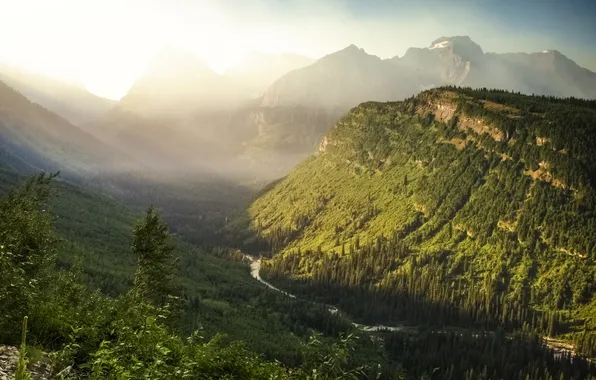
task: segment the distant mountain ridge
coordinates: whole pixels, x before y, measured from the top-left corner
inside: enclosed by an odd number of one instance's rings
[[[501,54],[487,53],[468,36],[440,37],[425,48],[409,48],[402,57],[384,59],[368,54],[364,50],[353,45],[324,57],[309,66],[291,71],[272,84],[262,97],[260,105],[262,110],[300,107],[320,113],[325,111],[330,118],[337,118],[352,107],[367,101],[390,101],[401,100],[430,88],[448,85],[502,89],[528,94],[549,95],[561,97],[596,98],[596,73],[581,67],[557,51],[549,51],[528,54],[524,53]],[[264,127],[261,117],[257,128],[261,136],[255,140],[270,141],[269,150],[277,153],[278,158],[283,156],[283,151],[275,141],[266,137],[272,129]],[[320,141],[329,125],[322,124],[310,129],[311,133],[307,141]],[[317,145],[305,146],[300,156],[305,158]],[[287,130],[286,135],[295,137],[303,133],[303,129]],[[285,167],[294,166],[288,163]]]
[[[400,100],[427,88],[448,85],[458,85],[476,88],[487,87],[540,95],[552,95],[561,97],[596,98],[596,73],[583,68],[556,50],[539,53],[518,53],[506,54],[486,53],[468,36],[443,37],[434,40],[427,48],[409,48],[403,56],[383,60],[376,56],[370,55],[354,45],[324,57],[310,66],[290,72],[274,83],[264,95],[262,105],[270,107],[281,105],[301,105],[346,106],[346,110],[364,101]]]
[[[362,49],[354,45],[350,45],[344,49],[328,55],[320,59],[316,62],[304,68],[295,70],[278,79],[267,91],[264,95],[261,103],[263,107],[290,106],[302,106],[322,108],[334,108],[347,109],[365,100],[376,100],[380,101],[400,98],[410,95],[408,91],[411,86],[407,77],[403,76],[390,61],[368,54]],[[405,86],[395,86],[396,83],[408,84]]]
[[[84,124],[99,117],[110,109],[117,102],[112,100],[100,97],[93,94],[88,91],[81,86],[66,83],[33,73],[13,67],[0,65],[0,80],[24,95],[31,101],[38,104],[51,111],[63,117],[73,124],[78,125]]]
[[[248,94],[238,85],[228,78],[216,73],[197,57],[181,50],[170,47],[166,47],[157,53],[149,64],[147,69],[120,100],[116,107],[122,110],[133,112],[145,116],[178,116],[188,114],[198,110],[228,109],[237,107],[248,98]]]
[[[596,73],[580,67],[558,51],[502,54],[487,53],[468,36],[443,37],[433,40],[427,48],[409,48],[402,57],[382,59],[352,45],[312,62],[301,56],[256,54],[246,59],[249,67],[222,75],[216,73],[197,57],[192,54],[169,47],[157,54],[144,73],[120,101],[88,111],[83,101],[71,103],[94,118],[81,124],[95,136],[159,170],[226,172],[234,177],[245,176],[268,180],[282,176],[317,148],[322,138],[337,119],[351,108],[365,101],[390,101],[401,100],[430,88],[447,85],[468,86],[474,88],[499,88],[523,93],[588,98],[596,98]],[[70,111],[50,104],[47,99],[63,105],[64,98],[59,95],[38,100],[41,105],[67,118]],[[273,80],[273,73],[283,73],[264,91],[262,96],[254,97],[266,80]],[[246,79],[253,75],[261,77],[253,82]],[[34,102],[36,98],[23,92]]]
[[[241,171],[260,177],[270,179],[281,176],[313,151],[334,121],[352,107],[366,101],[385,101],[402,100],[425,89],[446,85],[499,88],[528,93],[563,96],[594,97],[596,92],[590,85],[596,74],[581,68],[559,53],[507,54],[486,53],[469,36],[440,37],[425,48],[409,48],[403,57],[381,59],[354,45],[330,54],[306,66],[289,71],[271,84],[261,97],[252,100],[242,85],[229,86],[235,79],[214,73],[196,58],[188,54],[173,51],[162,54],[162,65],[153,65],[111,112],[106,128],[118,127],[119,131],[111,141],[115,146],[130,147],[142,156],[148,152],[159,160],[185,166],[197,159],[207,166],[232,168],[242,167]],[[253,58],[265,66],[274,64],[267,55]],[[172,108],[171,103],[175,103],[175,112],[160,113],[161,109]],[[123,111],[132,112],[125,117]],[[164,77],[167,83],[159,84]]]
[[[0,144],[3,163],[20,171],[28,172],[33,171],[62,171],[65,176],[80,176],[88,178],[105,171],[114,172],[123,171],[134,163],[126,154],[102,142],[89,133],[72,124],[68,121],[37,104],[30,101],[26,97],[4,83],[0,81]]]

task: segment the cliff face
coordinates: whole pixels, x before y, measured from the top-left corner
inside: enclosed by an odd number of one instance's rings
[[[468,79],[473,66],[482,62],[484,54],[480,46],[474,43],[468,36],[464,37],[442,37],[432,42],[430,48],[410,48],[402,58],[393,59],[421,76],[419,78],[421,86],[432,85],[438,86],[447,84],[456,85],[460,85]]]
[[[364,101],[386,101],[400,99],[413,94],[411,78],[396,67],[395,63],[388,60],[382,60],[376,56],[368,54],[362,49],[352,45],[344,49],[324,57],[310,66],[290,72],[279,79],[264,94],[261,106],[266,107],[302,106],[327,109],[342,109],[346,111],[350,108]]]
[[[296,106],[298,107],[258,107],[247,112],[243,119],[243,130],[252,132],[242,144],[240,157],[251,165],[249,166],[267,179],[279,178],[284,175],[295,165],[316,150],[321,138],[341,115],[344,110],[333,110]]]

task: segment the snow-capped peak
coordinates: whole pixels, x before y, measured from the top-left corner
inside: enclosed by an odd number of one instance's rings
[[[544,51],[541,52],[543,53],[549,53],[552,51],[548,50],[544,50]]]
[[[440,42],[438,42],[432,45],[429,49],[433,49],[444,48],[449,44],[449,40],[444,40]]]

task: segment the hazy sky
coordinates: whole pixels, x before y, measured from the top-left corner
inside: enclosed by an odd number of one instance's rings
[[[584,67],[596,72],[596,1],[551,0],[481,0],[457,1],[312,0],[0,0],[0,61],[19,65],[65,79],[82,82],[92,91],[105,96],[116,98],[122,95],[143,70],[148,60],[163,43],[173,44],[199,55],[214,69],[221,72],[238,61],[243,51],[254,50],[276,53],[293,52],[317,58],[353,43],[383,58],[404,54],[408,46],[424,47],[440,36],[468,35],[486,51],[499,52],[534,52],[549,49],[557,49]]]

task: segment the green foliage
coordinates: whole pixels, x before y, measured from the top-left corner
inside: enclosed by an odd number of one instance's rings
[[[41,174],[33,177],[20,188],[10,192],[0,200],[0,278],[4,279],[0,284],[0,339],[15,343],[18,339],[18,333],[13,327],[19,324],[24,315],[30,314],[31,307],[35,304],[48,280],[47,269],[56,255],[52,247],[56,239],[51,223],[49,214],[46,210],[49,193],[49,184],[54,176]]]
[[[558,358],[541,344],[537,336],[531,335],[507,336],[498,330],[494,333],[478,334],[467,332],[450,332],[439,334],[421,330],[416,340],[410,334],[403,332],[386,333],[382,338],[387,356],[401,363],[408,371],[409,378],[452,379],[541,379],[587,379],[594,375],[594,368],[586,361],[575,357],[573,365],[567,355],[561,354]]]
[[[303,348],[303,353],[304,363],[298,372],[299,376],[308,379],[360,379],[364,374],[364,367],[348,369],[349,365],[350,353],[354,348],[351,335],[341,337],[339,341],[330,345],[325,345],[321,340],[321,334],[313,334]]]
[[[134,284],[133,292],[135,300],[148,302],[156,306],[164,306],[170,295],[174,295],[176,291],[174,283],[177,262],[173,255],[174,247],[171,243],[167,225],[161,219],[152,205],[147,211],[145,217],[133,230],[132,250],[137,258],[137,269]]]
[[[284,372],[278,364],[264,362],[247,350],[240,343],[226,344],[216,337],[207,342],[195,333],[185,342],[169,331],[149,309],[135,316],[129,314],[126,319],[114,323],[114,333],[118,339],[103,341],[90,360],[91,379],[137,379],[148,378],[155,379],[186,378],[216,378],[261,379],[278,377]],[[146,316],[144,321],[138,317]]]
[[[55,225],[55,243],[51,248],[56,254],[58,271],[46,270],[48,280],[39,289],[34,312],[29,313],[31,323],[30,340],[37,345],[55,349],[65,344],[77,351],[78,360],[88,354],[101,340],[102,328],[113,315],[111,311],[115,306],[104,294],[114,297],[127,293],[133,286],[136,258],[131,250],[131,236],[135,222],[142,217],[116,201],[97,192],[61,181],[54,181],[51,188],[52,196],[47,201],[49,213],[41,213]],[[263,354],[267,360],[277,359],[288,365],[297,365],[301,359],[298,349],[301,340],[310,333],[309,326],[335,335],[335,322],[330,321],[325,310],[305,302],[292,302],[281,295],[272,294],[267,288],[250,277],[248,265],[231,257],[224,250],[215,252],[190,245],[172,233],[171,241],[175,247],[173,255],[179,259],[177,281],[180,285],[180,299],[168,299],[172,305],[181,303],[186,308],[172,318],[171,326],[187,335],[198,328],[207,340],[219,333],[225,333],[227,341],[243,340],[250,350]],[[26,310],[18,312],[12,307],[2,308],[10,302],[21,302],[22,298],[9,296],[0,309],[14,316],[13,324],[1,319],[8,326],[0,331],[0,335],[10,335],[1,341],[17,344],[20,330],[15,330]],[[0,188],[5,195],[14,187],[21,185],[26,179],[0,167]],[[60,354],[61,368],[71,365],[74,359],[65,351]],[[15,281],[23,279],[7,272],[5,276]],[[72,339],[74,331],[80,331],[81,339]],[[24,290],[26,285],[10,288],[14,290]],[[12,267],[2,266],[1,271]],[[101,290],[89,292],[88,288]]]
[[[328,132],[326,149],[303,162],[297,169],[260,195],[247,211],[253,236],[239,236],[248,243],[244,247],[274,257],[262,266],[263,273],[284,288],[305,295],[315,295],[319,301],[335,304],[355,317],[373,323],[409,323],[487,328],[532,329],[550,335],[596,330],[593,315],[595,296],[596,254],[594,250],[596,231],[596,167],[593,159],[596,142],[596,109],[594,101],[525,96],[501,91],[442,88],[425,92],[402,102],[388,103],[367,102],[353,109]]]
[[[318,335],[314,335],[302,347],[303,364],[299,368],[289,369],[285,368],[278,362],[265,362],[257,355],[247,350],[244,344],[237,342],[228,343],[220,334],[207,341],[196,332],[185,341],[174,335],[166,328],[159,316],[163,311],[147,305],[133,307],[124,319],[117,321],[112,325],[117,339],[103,341],[98,349],[92,356],[88,366],[93,379],[140,379],[144,378],[159,379],[182,378],[209,379],[358,379],[363,373],[362,368],[349,369],[353,338],[348,336],[332,344],[327,343]]]
[[[77,376],[101,378],[170,378],[174,375],[189,378],[289,378],[298,378],[300,363],[295,364],[296,370],[285,367],[280,362],[267,360],[244,345],[213,333],[215,326],[238,325],[256,335],[248,344],[262,348],[262,342],[275,336],[292,338],[285,344],[297,350],[301,339],[287,332],[290,325],[302,334],[306,333],[298,320],[282,320],[281,308],[289,306],[257,298],[251,292],[258,294],[265,293],[262,286],[250,278],[247,266],[229,262],[194,251],[195,255],[185,255],[184,290],[194,297],[207,294],[211,299],[189,298],[200,302],[187,312],[187,317],[196,317],[195,311],[204,316],[212,338],[202,338],[195,332],[189,340],[182,339],[183,326],[173,325],[171,302],[153,302],[148,298],[134,297],[134,292],[123,294],[116,298],[109,297],[96,290],[91,290],[83,283],[86,278],[81,258],[71,258],[70,270],[61,270],[54,267],[54,252],[62,247],[55,237],[45,204],[49,190],[50,179],[45,176],[37,176],[23,187],[10,193],[0,203],[4,218],[0,235],[11,249],[2,251],[4,278],[11,286],[2,289],[1,312],[7,316],[2,342],[9,341],[18,335],[18,329],[6,322],[25,311],[32,317],[31,339],[38,345],[53,351],[51,355],[56,373],[76,372]],[[142,272],[141,265],[171,265],[172,247],[168,242],[167,227],[153,210],[149,209],[144,222],[137,227],[133,246],[142,258],[137,273]],[[214,294],[215,289],[232,293],[247,286],[239,295],[246,299],[218,316],[213,309],[225,303],[221,295]],[[159,300],[169,299],[176,287],[164,286],[159,288]],[[268,350],[283,359],[282,343],[272,342]],[[26,375],[24,357],[27,350],[23,339],[20,373]],[[15,225],[26,226],[17,233],[9,231]],[[202,277],[221,283],[207,286]],[[239,271],[233,275],[216,271],[224,269]],[[21,309],[11,310],[6,305],[21,305]],[[201,264],[202,273],[193,271],[197,264]],[[280,309],[267,317],[272,306]],[[301,313],[309,313],[308,307],[301,307]],[[199,277],[198,282],[189,281],[193,277]],[[265,323],[257,320],[267,316]],[[267,328],[277,330],[264,333]],[[21,254],[11,255],[13,251]]]

